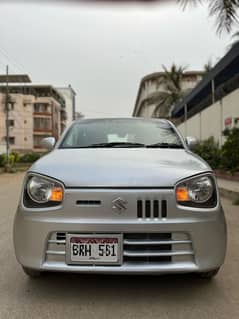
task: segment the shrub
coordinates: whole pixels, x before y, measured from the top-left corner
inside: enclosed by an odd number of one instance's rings
[[[14,164],[15,163],[19,162],[21,156],[20,155],[20,154],[14,151],[12,151],[9,157],[9,160],[11,157],[10,163],[12,160]]]
[[[6,163],[7,157],[6,159],[6,154],[0,154],[0,167],[4,167]]]
[[[20,160],[20,156],[19,153],[15,152],[11,152],[9,155],[9,157],[8,162],[10,166],[12,166]],[[0,166],[4,167],[7,163],[7,155],[5,154],[1,154],[0,157]]]
[[[214,169],[215,169],[219,168],[221,160],[221,152],[219,146],[219,145],[214,139],[214,137],[209,137],[208,139],[201,142],[195,147],[194,152],[204,159],[205,161],[209,163],[210,166]]]
[[[226,140],[221,149],[221,164],[224,169],[228,170],[232,173],[239,171],[239,128],[234,128],[230,130],[226,130],[223,132],[226,139]]]
[[[23,155],[20,158],[19,162],[24,163],[32,163],[39,159],[41,156],[41,154],[37,153],[27,153]]]

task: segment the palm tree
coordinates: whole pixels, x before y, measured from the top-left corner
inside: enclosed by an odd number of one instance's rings
[[[204,66],[204,68],[205,74],[206,74],[210,72],[212,70],[213,66],[211,59],[209,60],[208,61]]]
[[[209,11],[209,15],[212,16],[216,16],[216,19],[217,33],[220,34],[224,31],[228,32],[229,34],[231,31],[233,26],[239,22],[238,20],[237,11],[239,7],[239,0],[204,0],[208,2]],[[202,0],[176,0],[183,6],[181,7],[186,8],[189,4],[196,5],[201,3],[205,1]]]
[[[161,117],[168,116],[171,110],[172,106],[176,103],[182,98],[185,93],[182,89],[182,81],[184,72],[186,68],[181,66],[178,67],[174,63],[169,70],[163,65],[164,72],[161,77],[158,82],[158,87],[161,87],[161,90],[155,93],[151,98],[152,103],[152,99],[156,102],[156,106],[154,112],[154,117]]]
[[[239,43],[239,31],[235,32],[232,36],[233,41],[234,40],[231,45],[231,48],[235,46],[235,45]]]

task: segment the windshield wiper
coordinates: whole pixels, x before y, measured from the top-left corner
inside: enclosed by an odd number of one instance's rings
[[[145,147],[145,145],[141,143],[122,142],[121,142],[110,142],[106,143],[103,143],[93,144],[86,146],[78,147],[81,148],[104,148],[123,147],[125,148],[130,147]]]
[[[150,144],[145,146],[148,148],[171,148],[178,149],[176,148],[182,149],[183,147],[183,145],[182,144],[172,143],[156,143],[154,144]]]

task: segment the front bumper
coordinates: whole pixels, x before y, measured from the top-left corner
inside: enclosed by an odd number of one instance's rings
[[[93,190],[66,190],[63,207],[39,210],[33,209],[26,209],[21,200],[17,211],[14,223],[14,243],[17,258],[20,264],[26,267],[43,271],[61,271],[93,273],[104,273],[155,274],[195,272],[203,272],[218,268],[223,264],[226,250],[226,227],[223,209],[219,203],[214,209],[200,209],[180,207],[175,202],[173,190]],[[68,234],[86,234],[122,234],[124,242],[130,236],[141,235],[160,234],[168,248],[158,252],[163,257],[155,260],[147,259],[128,258],[126,248],[123,248],[123,263],[118,266],[69,265],[66,261],[66,245],[63,238]],[[134,204],[139,198],[166,200],[168,204],[167,216],[163,218],[137,218],[136,213],[137,208]],[[129,210],[122,214],[118,214],[112,211],[111,201],[119,195],[127,199]],[[89,207],[72,205],[80,199],[101,199],[101,205]],[[171,258],[163,258],[166,256]]]

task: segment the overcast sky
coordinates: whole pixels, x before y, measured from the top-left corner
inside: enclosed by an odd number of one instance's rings
[[[21,72],[28,73],[31,77],[33,82],[51,84],[55,86],[63,86],[71,84],[77,94],[77,110],[83,112],[87,117],[114,116],[128,116],[132,114],[140,79],[148,73],[160,71],[162,64],[169,66],[174,62],[180,65],[187,65],[190,70],[200,70],[210,57],[214,62],[225,54],[226,48],[230,42],[229,36],[218,37],[215,33],[214,20],[208,17],[208,10],[204,7],[200,7],[189,9],[184,12],[177,4],[165,5],[138,5],[124,6],[68,4],[14,4],[0,3],[0,71],[3,72],[5,63],[10,63],[10,72]]]

